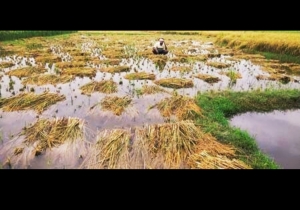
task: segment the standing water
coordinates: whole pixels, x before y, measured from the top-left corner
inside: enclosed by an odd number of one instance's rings
[[[281,168],[286,169],[300,169],[300,110],[293,110],[288,111],[276,111],[269,113],[250,113],[250,112],[235,116],[230,121],[230,125],[241,128],[243,130],[247,130],[255,139],[259,147],[262,151],[270,156]]]

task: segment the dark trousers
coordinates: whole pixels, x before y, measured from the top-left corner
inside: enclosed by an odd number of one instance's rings
[[[166,55],[168,52],[168,50],[158,49],[158,50],[154,48],[153,48],[152,52],[155,54],[162,54]]]

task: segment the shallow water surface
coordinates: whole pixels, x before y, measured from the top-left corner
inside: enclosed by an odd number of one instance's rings
[[[270,157],[274,159],[276,163],[284,169],[300,169],[300,110],[294,110],[292,111],[276,111],[269,113],[246,113],[239,115],[233,117],[230,121],[231,125],[235,126],[247,131],[252,136],[256,139],[258,145],[263,152],[267,153]]]

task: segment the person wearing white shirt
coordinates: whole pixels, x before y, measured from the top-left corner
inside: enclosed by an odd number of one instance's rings
[[[155,54],[162,54],[166,55],[168,52],[167,47],[165,43],[163,38],[160,38],[159,41],[158,41],[154,44],[152,52]]]

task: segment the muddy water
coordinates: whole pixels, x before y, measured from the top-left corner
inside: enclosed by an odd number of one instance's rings
[[[95,137],[98,132],[105,129],[121,128],[128,129],[137,126],[142,126],[148,124],[161,123],[165,121],[156,108],[150,109],[148,108],[163,99],[171,95],[167,93],[159,93],[151,95],[140,96],[136,94],[136,90],[141,89],[143,85],[155,85],[153,81],[149,80],[137,80],[131,81],[124,78],[127,73],[104,73],[100,71],[102,67],[106,67],[106,65],[94,65],[89,62],[85,65],[97,69],[96,77],[77,77],[69,83],[53,85],[48,84],[39,86],[33,85],[26,85],[24,91],[22,91],[23,85],[22,80],[14,76],[9,77],[6,73],[14,69],[30,66],[41,65],[36,63],[34,58],[29,58],[16,55],[0,58],[0,62],[13,62],[15,65],[9,68],[5,68],[0,71],[1,83],[0,93],[2,98],[7,98],[25,92],[30,92],[32,87],[37,95],[47,91],[64,95],[66,99],[51,106],[40,115],[33,111],[4,112],[0,108],[0,130],[1,134],[0,159],[1,164],[11,155],[14,148],[21,142],[21,138],[17,138],[23,127],[35,122],[40,118],[45,118],[50,119],[56,117],[77,117],[85,120],[86,130],[86,140],[91,143],[95,142]],[[213,67],[207,66],[206,62],[184,63],[180,63],[168,61],[163,69],[159,69],[152,61],[146,58],[140,58],[134,57],[127,59],[122,59],[121,65],[126,65],[130,66],[130,73],[143,71],[149,73],[154,73],[156,76],[156,80],[164,78],[183,78],[193,80],[194,87],[178,89],[177,93],[193,97],[198,93],[213,90],[224,90],[229,89],[237,91],[241,91],[254,89],[277,88],[300,88],[300,83],[291,82],[287,84],[283,84],[277,81],[256,80],[256,75],[269,75],[262,71],[260,66],[253,64],[248,60],[232,61],[227,60],[230,56],[222,56],[218,58],[212,58],[207,61],[229,63],[231,66],[222,70]],[[124,96],[128,95],[132,97],[132,101],[128,108],[119,116],[114,115],[112,112],[103,110],[98,106],[91,110],[90,108],[101,101],[108,94],[98,93],[93,93],[89,96],[81,94],[80,87],[92,81],[99,81],[111,79],[118,84],[118,92],[110,95]],[[28,160],[16,161],[15,168],[75,168],[79,166],[82,159],[61,157],[58,151],[65,149],[66,145],[54,149],[43,156]],[[96,47],[94,41],[87,41],[77,47],[83,52],[88,52],[92,58],[97,57],[102,60],[107,58],[101,54],[101,49]],[[191,45],[194,50],[190,51],[186,50],[184,53],[194,55],[203,55],[209,53],[208,49],[212,47],[211,44],[203,44],[192,40]],[[63,62],[72,62],[72,56],[61,46],[52,45],[50,54],[59,56]],[[218,77],[222,80],[214,84],[209,84],[193,76],[198,73],[207,74]],[[232,83],[228,77],[221,73],[230,69],[237,71],[242,75],[242,79],[237,79],[236,83]],[[169,70],[174,66],[187,66],[193,70],[183,73]],[[55,74],[55,63],[47,63],[44,67],[48,70],[45,74]],[[171,43],[176,47],[188,46],[189,41]],[[79,150],[77,146],[74,150],[73,156],[79,157],[84,151]],[[170,52],[167,57],[172,58],[176,56]],[[171,93],[173,88],[162,88]],[[11,90],[9,83],[13,81],[13,85]],[[294,78],[300,80],[300,77],[293,76]]]
[[[276,111],[269,113],[247,113],[243,114],[233,117],[230,121],[231,125],[238,127],[249,132],[256,140],[260,149],[274,159],[282,168],[287,169],[300,169],[300,110],[296,110],[294,111]]]

